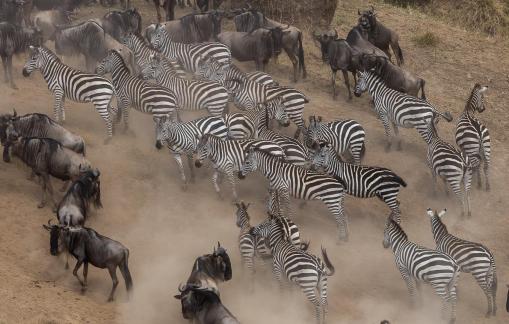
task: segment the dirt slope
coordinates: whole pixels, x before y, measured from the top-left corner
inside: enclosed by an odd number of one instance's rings
[[[244,323],[312,323],[312,309],[298,289],[280,294],[269,272],[260,267],[254,281],[242,273],[236,243],[238,232],[234,222],[234,209],[229,200],[219,201],[213,191],[210,169],[198,169],[196,183],[186,192],[181,191],[177,167],[165,150],[157,151],[153,144],[154,133],[151,118],[136,112],[131,113],[131,125],[135,135],[117,135],[109,146],[104,146],[105,127],[92,106],[67,102],[67,127],[85,137],[88,145],[88,158],[101,170],[104,209],[93,214],[88,224],[103,234],[117,239],[130,249],[130,266],[134,281],[134,297],[127,302],[123,281],[117,291],[117,301],[105,303],[111,284],[108,273],[91,267],[89,274],[89,291],[81,296],[78,282],[64,268],[64,257],[56,258],[49,255],[48,233],[40,226],[54,216],[50,208],[38,209],[39,185],[25,179],[28,170],[18,161],[0,166],[0,281],[0,323],[183,323],[179,303],[172,298],[179,283],[186,279],[195,256],[209,252],[218,240],[231,252],[234,275],[233,281],[221,286],[222,301]],[[403,225],[411,240],[433,246],[426,208],[448,208],[447,223],[451,231],[465,238],[484,243],[495,254],[499,281],[498,305],[501,311],[490,323],[507,323],[507,315],[503,310],[509,270],[507,251],[509,223],[507,219],[508,202],[506,193],[508,156],[507,67],[509,60],[506,40],[471,33],[446,25],[414,11],[378,4],[379,19],[399,32],[408,68],[426,79],[428,99],[443,111],[448,110],[457,118],[474,83],[491,81],[488,96],[490,106],[480,118],[488,125],[493,139],[492,189],[490,193],[472,189],[473,218],[466,220],[459,219],[460,208],[454,198],[444,197],[442,189],[434,198],[430,173],[425,163],[425,145],[413,130],[402,130],[403,150],[387,153],[383,151],[384,138],[382,125],[370,110],[367,96],[346,102],[344,85],[340,85],[341,94],[337,102],[331,99],[328,68],[321,65],[318,53],[307,33],[305,43],[309,79],[296,85],[311,98],[306,114],[318,113],[326,119],[353,118],[362,123],[367,132],[367,153],[365,163],[389,167],[404,178],[409,186],[401,193]],[[377,323],[384,317],[394,323],[433,323],[439,320],[439,300],[426,288],[423,293],[424,306],[413,310],[409,307],[406,288],[397,271],[391,251],[382,249],[382,234],[387,208],[379,201],[347,198],[346,208],[350,221],[351,241],[337,246],[335,223],[323,205],[314,202],[296,211],[295,219],[305,239],[311,239],[311,250],[318,254],[320,245],[326,247],[337,273],[329,280],[329,323]],[[15,107],[19,113],[42,112],[51,115],[53,100],[39,73],[23,79],[20,73],[24,60],[23,55],[15,60],[16,80],[20,89],[15,91],[0,83],[0,114]],[[470,276],[462,274],[459,286],[458,323],[488,323],[484,318],[486,304],[484,296]],[[238,183],[240,198],[253,203],[250,209],[254,223],[264,218],[265,180],[258,174]],[[335,21],[342,36],[355,23],[358,1],[340,1]],[[441,43],[436,51],[415,48],[410,39],[414,35],[429,30],[440,36]],[[281,58],[279,66],[271,65],[269,72],[285,85],[290,75],[288,60]],[[141,9],[145,22],[155,20],[155,12],[148,2],[137,0],[133,4]],[[454,123],[440,125],[440,134],[452,142]],[[99,16],[105,11],[99,8],[83,8],[79,17]],[[229,198],[229,188],[224,185],[225,196]]]

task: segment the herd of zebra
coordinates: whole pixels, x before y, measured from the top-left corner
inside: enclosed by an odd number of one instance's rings
[[[344,206],[345,197],[380,198],[390,209],[384,230],[383,247],[392,249],[397,266],[413,299],[421,282],[430,284],[449,310],[448,321],[454,323],[459,272],[471,273],[485,294],[488,302],[488,317],[496,314],[497,275],[493,254],[483,245],[460,239],[449,233],[442,219],[446,211],[437,212],[427,209],[437,249],[427,249],[409,241],[401,223],[399,191],[407,185],[403,178],[387,168],[361,165],[365,150],[365,129],[355,120],[323,121],[321,116],[309,116],[306,127],[304,109],[309,100],[305,94],[293,87],[281,85],[265,72],[244,72],[233,63],[230,47],[216,42],[184,44],[173,41],[163,25],[157,25],[148,40],[138,33],[132,32],[122,35],[122,43],[133,52],[139,75],[130,70],[124,56],[116,50],[110,50],[98,64],[94,73],[85,73],[66,64],[46,46],[30,46],[28,59],[23,68],[25,78],[38,69],[54,97],[53,120],[44,115],[32,114],[18,117],[16,113],[0,115],[0,136],[4,150],[4,161],[9,162],[11,154],[19,158],[39,176],[43,191],[40,207],[44,207],[47,191],[53,201],[59,225],[44,225],[51,232],[51,254],[57,254],[59,238],[78,261],[73,272],[85,289],[88,263],[109,270],[113,283],[110,301],[118,283],[115,272],[118,265],[129,289],[133,286],[127,263],[129,251],[118,242],[111,240],[84,226],[90,201],[101,207],[99,173],[85,157],[84,140],[59,125],[65,121],[65,100],[92,103],[106,125],[107,135],[105,143],[110,142],[121,119],[127,131],[130,107],[153,116],[155,128],[155,144],[158,150],[166,146],[178,165],[184,191],[189,183],[182,158],[187,156],[191,181],[194,180],[194,168],[210,162],[213,168],[212,181],[215,190],[221,198],[220,180],[223,175],[228,178],[236,206],[236,225],[240,228],[239,246],[243,264],[254,274],[255,257],[272,258],[274,277],[281,283],[288,280],[299,286],[314,307],[317,323],[324,323],[327,312],[327,278],[336,271],[323,247],[321,259],[308,251],[309,243],[302,243],[297,225],[292,220],[291,198],[322,201],[337,223],[340,241],[349,241],[348,219]],[[360,66],[354,94],[370,93],[377,117],[383,122],[389,151],[392,143],[391,126],[398,137],[398,127],[415,128],[428,146],[427,160],[435,183],[438,175],[460,200],[464,215],[471,216],[470,189],[473,172],[477,173],[481,187],[480,167],[483,163],[486,190],[489,190],[490,138],[487,128],[474,115],[485,110],[484,93],[488,87],[476,83],[457,123],[456,140],[459,149],[439,137],[436,126],[441,117],[449,122],[454,118],[448,113],[441,113],[428,101],[389,88],[374,67]],[[251,226],[248,205],[240,200],[236,188],[236,177],[242,179],[257,170],[268,180],[267,220],[255,226]],[[67,193],[59,204],[55,202],[49,176],[74,183],[63,188]],[[186,122],[181,121],[180,114],[190,110],[206,110],[209,115]],[[272,127],[276,121],[283,128],[293,122],[298,129],[293,137],[285,136]],[[241,111],[229,112],[230,101]],[[84,280],[80,280],[77,273],[82,264]],[[181,294],[183,311],[189,301]],[[200,319],[197,314],[192,315],[201,323],[217,323]]]

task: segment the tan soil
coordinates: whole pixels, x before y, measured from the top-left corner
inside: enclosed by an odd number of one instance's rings
[[[220,286],[223,302],[244,323],[313,323],[312,309],[299,290],[280,293],[268,270],[259,270],[252,287],[248,276],[242,274],[237,245],[238,230],[234,222],[234,209],[230,202],[228,186],[223,186],[227,199],[219,201],[212,188],[210,169],[199,169],[196,181],[187,192],[183,192],[175,163],[165,150],[156,151],[153,141],[154,132],[151,118],[134,111],[131,115],[131,125],[135,135],[118,134],[109,146],[104,146],[105,126],[91,105],[68,102],[66,126],[86,139],[88,158],[101,170],[104,209],[94,213],[88,222],[90,227],[125,244],[130,250],[130,266],[134,281],[134,297],[128,302],[122,280],[114,303],[105,303],[111,282],[107,271],[90,268],[88,293],[81,296],[79,285],[69,270],[64,270],[64,257],[55,258],[49,255],[48,233],[40,226],[54,216],[50,208],[36,209],[40,191],[36,183],[26,180],[27,169],[18,161],[0,166],[0,323],[185,323],[181,316],[180,305],[173,297],[180,282],[186,280],[195,257],[209,252],[219,239],[232,255],[234,279]],[[464,238],[483,243],[491,249],[497,261],[499,284],[498,300],[499,313],[495,319],[485,320],[486,300],[470,275],[462,275],[459,286],[458,323],[508,323],[504,307],[509,268],[507,252],[509,224],[506,217],[509,204],[506,191],[508,158],[507,65],[509,61],[506,40],[472,33],[450,26],[414,11],[378,4],[379,19],[399,32],[408,68],[426,79],[428,99],[443,111],[448,110],[457,118],[475,81],[489,82],[489,108],[481,117],[492,133],[493,161],[491,170],[492,192],[472,190],[472,219],[460,219],[460,208],[454,197],[446,198],[441,187],[438,195],[433,198],[431,176],[425,162],[426,146],[413,130],[402,130],[403,150],[385,153],[383,127],[371,111],[368,96],[346,102],[345,89],[341,80],[339,100],[333,102],[329,82],[329,69],[321,64],[318,51],[306,33],[305,39],[308,79],[295,85],[311,98],[305,114],[318,113],[326,119],[353,118],[362,123],[367,132],[367,152],[365,164],[389,167],[404,178],[408,185],[401,195],[404,228],[412,240],[427,246],[433,245],[426,208],[448,208],[447,223],[451,231]],[[383,228],[388,209],[379,201],[347,198],[346,207],[350,220],[351,241],[337,246],[335,222],[322,204],[314,202],[296,211],[295,219],[305,239],[311,239],[311,251],[318,254],[320,245],[326,247],[337,272],[329,281],[329,323],[378,323],[384,318],[396,323],[436,323],[439,318],[439,301],[428,288],[423,291],[424,307],[411,310],[406,289],[395,266],[392,251],[382,249]],[[0,114],[15,107],[19,113],[40,112],[52,115],[53,99],[39,73],[25,79],[20,73],[25,59],[23,55],[15,60],[16,81],[20,89],[15,91],[0,83]],[[240,197],[253,204],[250,210],[255,223],[264,217],[265,180],[259,175],[252,175],[238,185]],[[358,1],[342,1],[338,6],[335,23],[343,36],[355,22]],[[430,30],[442,39],[437,50],[416,48],[411,41],[411,36]],[[288,59],[280,58],[280,65],[271,65],[268,70],[282,83],[287,84],[290,72]],[[151,3],[135,0],[134,5],[141,9],[146,22],[155,20],[155,12]],[[80,17],[98,17],[106,10],[95,7],[81,9]],[[454,124],[441,123],[440,134],[453,142]]]

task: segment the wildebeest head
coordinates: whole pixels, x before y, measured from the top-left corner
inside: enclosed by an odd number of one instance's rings
[[[61,225],[59,225],[51,224],[51,220],[52,219],[48,220],[48,224],[43,224],[43,228],[49,231],[50,233],[50,251],[51,255],[56,256],[58,253],[58,247],[59,239],[60,235]]]
[[[232,278],[232,269],[231,262],[229,256],[226,251],[227,250],[222,247],[221,246],[219,241],[218,244],[217,248],[218,249],[214,248],[213,256],[217,269],[219,269],[222,277],[221,280],[226,281],[231,280]]]
[[[220,299],[216,292],[212,288],[206,287],[201,287],[196,284],[191,284],[190,283],[183,285],[179,286],[178,291],[179,289],[180,294],[173,297],[181,301],[182,314],[185,319],[193,319],[203,308],[204,303],[208,300],[208,301],[213,303],[220,302]]]
[[[19,135],[14,126],[13,118],[8,115],[4,115],[0,117],[0,136],[1,144],[4,145],[3,158],[4,162],[10,162],[10,146],[16,142],[20,139]],[[14,117],[16,116],[16,112],[14,110]]]
[[[362,12],[362,14],[359,9],[358,12],[359,17],[358,21],[358,25],[365,30],[369,30],[373,29],[376,25],[376,15],[375,10],[373,6],[371,6],[371,9]]]
[[[313,32],[313,37],[314,41],[318,42],[318,44],[320,48],[322,56],[322,61],[325,63],[329,62],[329,44],[333,41],[337,39],[338,39],[338,33],[336,29],[323,33],[319,33]]]
[[[131,9],[127,9],[124,13],[124,16],[128,19],[126,19],[129,26],[129,31],[134,33],[141,34],[141,30],[142,26],[141,21],[141,16],[137,9],[135,8],[129,8]]]
[[[36,46],[29,46],[29,57],[23,68],[22,72],[24,77],[28,77],[34,70],[39,69],[42,65],[41,52],[41,48]]]
[[[96,208],[102,208],[101,198],[100,181],[99,176],[100,178],[100,172],[96,169],[92,169],[94,170],[89,170],[83,173],[77,181],[81,186],[81,194],[85,200],[92,199],[93,203]]]
[[[388,63],[389,62],[387,58],[382,56],[376,55],[374,51],[371,54],[365,53],[360,54],[359,59],[359,70],[364,71],[373,70],[376,74],[380,76],[384,70],[385,67]]]
[[[289,26],[288,24],[286,27],[282,27],[278,26],[277,27],[267,28],[271,33],[272,42],[273,50],[273,56],[277,57],[281,53],[283,45],[283,36],[291,31],[285,31]]]

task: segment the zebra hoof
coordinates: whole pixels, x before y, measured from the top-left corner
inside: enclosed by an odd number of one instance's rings
[[[112,138],[113,137],[110,137],[106,138],[103,142],[104,145],[106,145],[110,143]]]
[[[40,209],[45,207],[45,203],[43,202],[42,202],[38,204],[37,207],[38,208]]]

